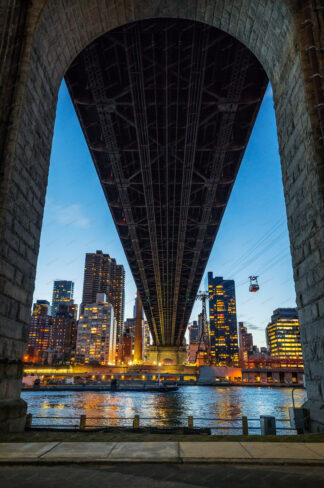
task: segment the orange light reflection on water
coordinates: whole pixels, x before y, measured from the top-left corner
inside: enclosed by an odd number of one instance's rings
[[[136,414],[140,416],[140,426],[147,425],[156,426],[187,425],[187,419],[189,415],[194,417],[195,426],[205,427],[210,426],[211,422],[206,420],[219,418],[232,419],[238,419],[245,415],[249,418],[257,418],[261,415],[273,415],[277,418],[288,418],[288,408],[291,404],[291,388],[231,387],[206,387],[186,386],[173,393],[136,392],[23,392],[22,397],[28,402],[28,412],[33,414],[33,418],[37,416],[75,418],[64,422],[70,425],[78,425],[80,415],[87,415],[87,426],[132,426],[132,420]],[[300,406],[305,400],[305,391],[301,389],[294,392],[295,404]]]

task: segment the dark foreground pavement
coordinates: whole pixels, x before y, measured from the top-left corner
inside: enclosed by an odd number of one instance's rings
[[[25,466],[16,465],[6,466],[0,466],[0,488],[125,488],[174,488],[197,487],[230,488],[234,487],[247,488],[259,488],[268,487],[275,488],[324,487],[324,467],[312,466],[268,466],[246,465],[210,465],[153,464],[111,464],[106,466],[102,465],[75,465],[39,466],[35,465]]]

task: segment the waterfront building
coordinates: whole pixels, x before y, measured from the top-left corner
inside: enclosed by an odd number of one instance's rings
[[[49,346],[50,334],[52,320],[50,303],[45,300],[39,300],[34,304],[30,324],[28,341],[25,359],[26,361],[30,361],[36,363],[42,363],[47,360],[47,351]]]
[[[117,326],[117,332],[116,341],[119,342],[123,332],[125,297],[125,273],[123,265],[116,264],[116,260],[110,257],[109,254],[104,254],[100,249],[94,253],[87,253],[85,260],[83,292],[82,303],[80,307],[80,313],[83,314],[85,305],[90,304],[95,302],[98,293],[104,293],[109,303],[113,305],[115,319]]]
[[[236,309],[235,286],[234,280],[224,280],[223,277],[213,277],[213,272],[208,272],[209,311],[210,329],[210,362],[219,366],[231,365],[238,366],[238,343],[237,324]]]
[[[116,363],[116,343],[117,327],[112,304],[107,302],[106,294],[98,293],[95,302],[91,304],[85,304],[83,313],[79,319],[77,336],[76,361],[87,364],[101,364],[103,365]]]
[[[50,333],[48,356],[48,361],[50,364],[54,364],[70,362],[75,355],[77,332],[76,307],[74,302],[59,304],[59,309],[52,321]]]
[[[243,383],[258,384],[268,384],[287,385],[296,384],[303,385],[303,378],[304,368],[302,359],[280,358],[275,359],[268,356],[269,357],[255,357],[251,358],[242,365],[242,379]]]
[[[53,285],[52,308],[52,315],[54,318],[59,309],[60,304],[69,303],[73,300],[74,286],[74,282],[65,280],[55,280]]]
[[[252,333],[248,333],[247,328],[248,327],[245,327],[243,322],[239,322],[238,330],[239,332],[239,357],[240,361],[244,361],[248,360],[250,355],[252,355],[253,351],[253,338]]]
[[[271,320],[266,329],[266,337],[269,350],[270,356],[274,358],[280,358],[303,359],[300,335],[300,330],[297,308],[278,308],[273,313]]]

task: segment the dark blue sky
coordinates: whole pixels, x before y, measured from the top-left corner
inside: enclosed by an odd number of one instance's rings
[[[236,280],[237,310],[238,320],[246,321],[254,336],[255,343],[259,345],[265,344],[264,330],[274,309],[280,307],[296,306],[280,165],[272,92],[269,86],[264,99],[211,255],[206,270],[224,278]],[[125,317],[132,317],[135,286],[111,216],[66,87],[63,81],[59,95],[45,210],[43,224],[34,298],[51,300],[54,279],[66,279],[75,281],[75,302],[81,303],[85,253],[101,249],[116,259],[118,263],[124,264],[126,271],[126,302]],[[248,278],[251,274],[259,275],[260,291],[252,294],[248,292]],[[201,304],[197,303],[194,309],[192,320],[200,312]]]

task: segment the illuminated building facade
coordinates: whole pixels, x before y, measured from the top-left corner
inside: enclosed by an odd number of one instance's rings
[[[53,285],[52,308],[52,315],[54,318],[59,309],[60,304],[68,303],[72,301],[73,299],[74,288],[74,284],[72,281],[60,280],[55,280]]]
[[[76,358],[77,362],[88,364],[101,364],[103,365],[116,363],[116,336],[117,328],[112,305],[106,301],[106,295],[98,292],[95,303],[85,305],[83,314],[79,318],[77,337]]]
[[[243,322],[239,322],[238,331],[239,329],[239,357],[240,361],[246,361],[250,358],[248,357],[253,354],[253,338],[252,333],[248,333],[247,328],[248,327],[245,327]]]
[[[50,335],[48,355],[48,362],[51,364],[70,362],[72,358],[75,354],[77,334],[77,321],[75,317],[76,310],[74,302],[64,304],[60,304],[59,309],[52,321]]]
[[[269,350],[270,356],[274,358],[303,359],[300,335],[300,330],[297,308],[278,308],[273,313],[271,320],[266,329],[266,337]]]
[[[235,286],[234,280],[225,280],[221,277],[213,277],[213,272],[208,272],[208,279],[210,330],[210,362],[219,366],[228,365],[238,366],[238,346],[237,323],[236,309]]]
[[[117,324],[117,344],[119,341],[123,331],[125,296],[125,273],[123,265],[116,264],[116,260],[110,257],[109,254],[104,254],[100,249],[94,253],[86,253],[85,262],[83,292],[82,302],[79,313],[83,314],[85,306],[95,302],[98,293],[104,293],[109,303],[113,305],[115,319]]]
[[[47,351],[49,346],[50,334],[52,322],[51,310],[50,303],[45,300],[38,300],[34,305],[30,324],[27,350],[25,359],[32,362],[41,363],[47,359]]]

